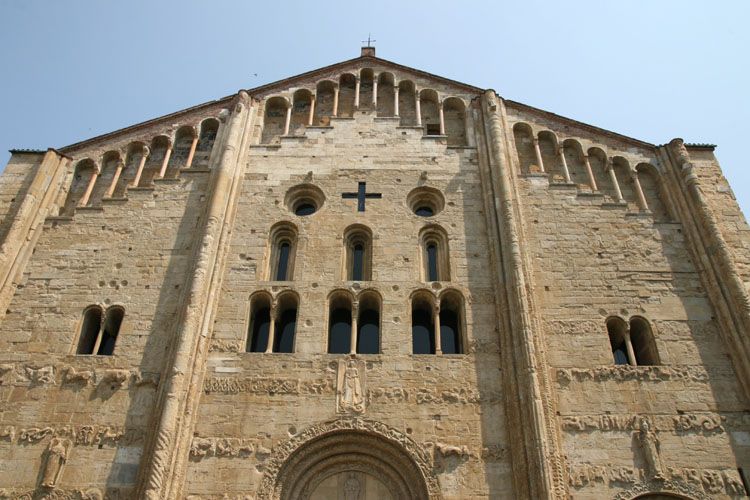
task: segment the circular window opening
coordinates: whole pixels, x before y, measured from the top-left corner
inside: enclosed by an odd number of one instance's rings
[[[325,196],[321,189],[312,184],[300,184],[290,188],[286,193],[284,202],[287,208],[297,216],[308,216],[314,214],[323,207],[325,200]]]
[[[415,210],[415,214],[419,216],[425,217],[429,217],[434,215],[434,212],[432,208],[428,206],[420,206]]]
[[[294,211],[295,215],[300,216],[307,216],[312,214],[316,212],[316,208],[314,204],[307,202],[300,202],[296,207]]]
[[[444,198],[441,192],[437,189],[424,186],[413,189],[407,196],[407,204],[414,214],[421,217],[431,217],[441,212],[445,204]]]

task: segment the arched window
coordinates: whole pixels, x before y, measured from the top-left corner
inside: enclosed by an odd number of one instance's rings
[[[90,182],[92,176],[96,175],[97,167],[93,160],[89,159],[84,159],[78,162],[74,170],[74,175],[62,213],[66,215],[72,215],[79,204],[84,197]]]
[[[108,151],[103,155],[101,163],[101,172],[96,181],[88,201],[88,206],[101,206],[102,200],[105,198],[115,176],[116,171],[121,161],[119,152],[115,151]]]
[[[394,99],[395,95],[394,88],[394,78],[393,74],[386,72],[381,72],[378,77],[377,100],[377,117],[393,117],[395,112],[395,103]]]
[[[432,295],[427,293],[420,293],[412,297],[411,318],[412,340],[412,350],[413,354],[435,354],[435,348],[434,310]]]
[[[127,188],[131,186],[137,172],[138,167],[145,152],[146,145],[138,141],[129,145],[127,151],[124,168],[113,193],[112,198],[123,198],[126,194]]]
[[[280,96],[276,96],[268,99],[265,106],[265,116],[261,142],[263,144],[277,143],[285,132],[287,109],[290,105],[286,99]]]
[[[440,340],[441,352],[444,354],[459,354],[463,353],[463,333],[464,303],[463,298],[460,293],[454,290],[450,290],[443,293],[440,302],[440,311],[439,315],[440,329]]]
[[[353,117],[356,85],[356,79],[354,75],[346,73],[341,76],[339,82],[339,95],[337,115],[339,117]]]
[[[514,140],[519,162],[520,170],[522,174],[528,174],[534,172],[541,172],[540,165],[537,165],[533,133],[531,127],[525,123],[516,123],[513,127]]]
[[[399,96],[398,98],[399,106],[400,126],[413,126],[417,124],[416,115],[416,103],[415,86],[413,82],[409,81],[401,81],[398,86],[399,88]]]
[[[440,126],[439,105],[438,95],[436,91],[431,89],[425,89],[420,91],[420,104],[421,120],[425,130],[425,135],[432,136],[441,134]]]
[[[316,89],[316,102],[314,114],[314,124],[321,126],[328,126],[330,123],[330,118],[333,114],[333,109],[335,89],[337,84],[329,80],[325,80],[318,83]]]
[[[379,295],[373,291],[365,291],[360,294],[358,302],[358,314],[356,348],[357,354],[376,354],[380,352],[380,310],[381,300]]]
[[[345,270],[346,280],[353,281],[370,281],[372,278],[372,234],[368,227],[360,225],[355,225],[348,227],[344,234],[345,248]]]
[[[352,306],[353,302],[351,297],[347,292],[339,291],[331,295],[329,302],[329,310],[328,349],[328,353],[335,354],[351,353],[352,315]]]
[[[78,345],[76,353],[84,355],[112,355],[114,351],[116,341],[124,315],[124,308],[117,306],[108,308],[105,315],[100,306],[90,306],[84,312],[79,339]]]
[[[117,306],[107,308],[107,310],[99,347],[97,350],[97,355],[113,355],[115,345],[124,314],[124,309]]]
[[[622,319],[617,317],[608,318],[606,323],[613,357],[616,365],[646,366],[659,364],[658,355],[649,323],[643,317],[632,317],[629,324]]]
[[[631,174],[631,169],[629,161],[621,156],[614,156],[612,159],[612,165],[623,199],[627,204],[629,210],[634,212],[639,211],[638,199],[635,191]]]
[[[615,188],[613,184],[610,176],[607,170],[608,159],[606,153],[600,148],[596,147],[588,148],[588,158],[599,192],[607,197],[610,202],[616,201],[617,197]]]
[[[194,158],[191,167],[196,168],[205,168],[209,166],[210,158],[218,133],[219,125],[219,120],[212,118],[204,120],[201,124],[199,140]]]
[[[274,335],[273,352],[282,353],[290,353],[294,352],[296,325],[297,319],[298,301],[297,297],[294,293],[288,292],[280,295],[277,302],[276,313],[276,325]]]
[[[578,184],[579,186],[584,185],[591,189],[590,179],[586,170],[583,150],[581,144],[577,141],[573,139],[567,139],[563,141],[563,152],[570,177],[572,183]]]
[[[626,342],[626,338],[628,337],[628,327],[626,322],[619,318],[614,317],[607,320],[607,327],[612,354],[616,365],[623,365],[630,364],[628,350]]]
[[[667,199],[663,184],[659,173],[653,165],[642,163],[636,166],[636,170],[641,187],[649,209],[653,216],[654,221],[661,222],[667,222],[672,220],[666,201]]]
[[[312,93],[306,89],[298,89],[293,96],[293,105],[291,117],[290,135],[298,136],[303,135],[306,128],[310,120],[310,113],[312,105]]]
[[[448,239],[444,231],[439,226],[431,225],[423,229],[420,233],[420,244],[422,251],[422,281],[450,281],[450,273]]]
[[[153,186],[153,181],[158,175],[165,157],[170,146],[170,139],[164,135],[155,137],[152,141],[150,149],[150,153],[147,160],[139,182],[139,187],[148,187]]]
[[[466,146],[466,131],[465,120],[466,108],[463,100],[455,97],[451,97],[444,100],[443,105],[443,109],[445,128],[445,133],[447,136],[447,144],[450,146]]]
[[[286,222],[276,224],[271,230],[270,235],[270,255],[269,280],[274,281],[292,281],[294,274],[294,268],[297,240],[297,232],[296,228],[293,224]]]
[[[360,73],[360,92],[359,109],[366,110],[372,109],[373,100],[374,78],[373,70],[369,68],[363,68]]]
[[[272,299],[267,293],[259,293],[251,296],[250,307],[250,320],[248,332],[248,338],[246,346],[246,352],[267,352],[271,323],[271,309]]]
[[[77,354],[94,354],[98,340],[102,317],[102,309],[98,306],[91,306],[84,311],[77,351]]]
[[[630,321],[630,337],[634,351],[636,364],[640,366],[656,365],[659,364],[659,360],[652,331],[648,321],[641,317],[633,317]]]
[[[179,128],[175,136],[175,142],[173,150],[165,177],[168,178],[177,178],[180,168],[186,168],[187,162],[196,132],[192,126],[184,126]]]
[[[549,175],[550,182],[556,182],[560,183],[565,181],[564,173],[558,150],[559,145],[556,137],[551,131],[542,131],[538,133],[538,143],[545,172]]]

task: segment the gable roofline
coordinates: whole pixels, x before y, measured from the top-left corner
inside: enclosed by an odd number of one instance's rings
[[[184,114],[204,108],[230,101],[237,94],[232,94],[227,96],[200,104],[171,113],[157,117],[131,125],[81,141],[58,148],[61,151],[70,152],[78,149],[91,143],[117,135],[126,132],[137,130],[159,122],[165,120],[180,116]]]
[[[566,117],[544,110],[512,100],[504,99],[504,102],[515,108],[523,110],[544,118],[553,119],[567,122],[582,129],[593,133],[600,134],[619,140],[625,141],[638,146],[646,148],[656,148],[656,145],[639,139],[628,136],[570,118]]]
[[[485,93],[485,89],[467,84],[371,55],[361,55],[361,56],[305,72],[297,75],[245,90],[251,97],[268,92],[277,87],[285,86],[339,69],[358,62],[370,62],[390,67],[394,69],[421,77],[437,80],[462,89],[468,93],[480,94]],[[70,153],[95,142],[150,126],[164,120],[169,120],[207,107],[229,103],[237,93],[213,100],[125,127],[59,148],[61,152]],[[569,118],[519,102],[503,98],[504,102],[511,106],[545,118],[563,121],[590,132],[604,135],[642,147],[655,149],[655,145],[647,142]]]
[[[391,67],[397,70],[410,73],[422,77],[437,80],[453,86],[459,87],[469,93],[481,94],[485,91],[484,89],[417,69],[374,56],[364,55],[313,70],[291,77],[266,84],[261,86],[246,90],[251,96],[255,93],[264,93],[278,86],[284,86],[338,69],[359,62],[366,61]]]

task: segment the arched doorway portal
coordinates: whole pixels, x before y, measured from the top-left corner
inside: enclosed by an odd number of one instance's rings
[[[274,454],[266,463],[270,465],[265,471],[258,493],[258,499],[301,500],[319,500],[333,498],[358,500],[381,499],[403,500],[440,498],[438,483],[431,471],[430,459],[426,452],[407,436],[383,424],[355,418],[346,418],[328,422],[308,428],[274,450]]]

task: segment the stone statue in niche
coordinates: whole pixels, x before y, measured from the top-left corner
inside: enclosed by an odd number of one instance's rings
[[[41,485],[46,488],[55,488],[60,479],[64,465],[67,460],[72,444],[70,440],[65,439],[53,438],[50,443],[46,451],[46,460],[42,477]]]
[[[338,364],[337,383],[337,413],[349,413],[362,414],[365,410],[365,399],[364,378],[365,370],[364,363],[356,359],[353,356],[345,360],[340,360]]]
[[[662,467],[659,450],[660,443],[655,431],[651,430],[650,424],[646,418],[640,418],[639,427],[637,438],[647,466],[647,474],[655,479],[665,479]]]
[[[362,488],[359,480],[354,473],[349,473],[344,483],[344,492],[345,500],[359,500],[360,492]]]

